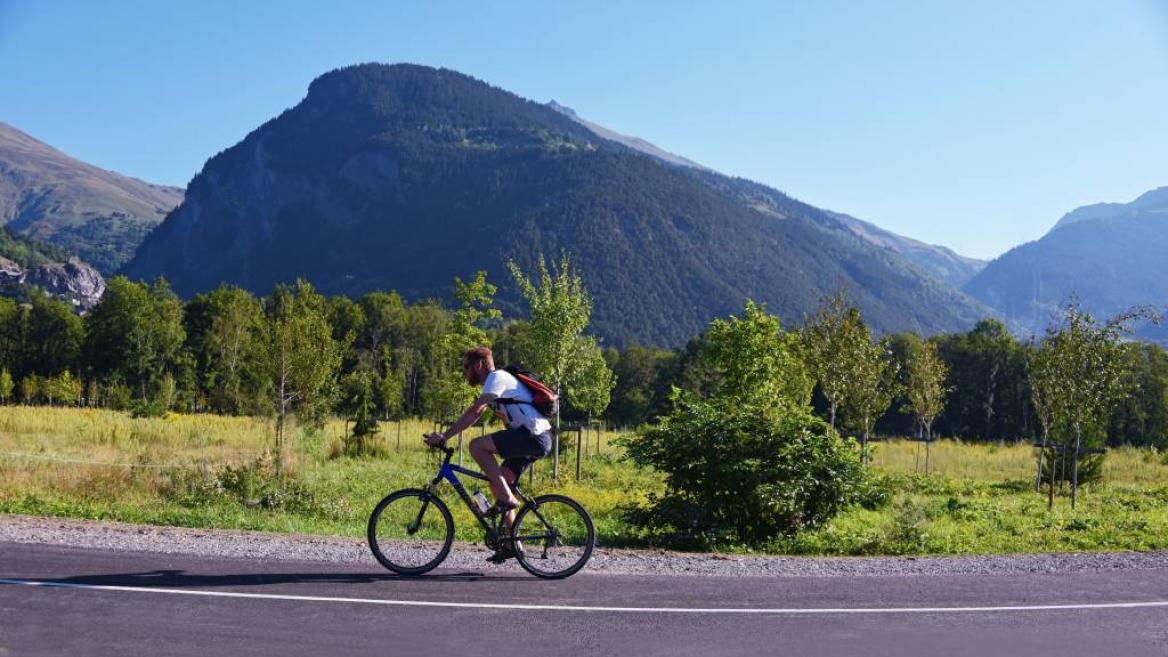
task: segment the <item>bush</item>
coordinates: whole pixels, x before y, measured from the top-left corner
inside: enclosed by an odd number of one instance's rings
[[[823,524],[844,507],[859,500],[877,506],[885,499],[878,483],[867,482],[856,449],[803,407],[779,407],[760,410],[725,400],[703,401],[675,392],[673,411],[660,424],[625,442],[630,458],[640,465],[654,467],[666,475],[667,493],[651,499],[648,506],[630,510],[630,519],[657,534],[686,545],[704,548],[729,544],[760,545],[775,538]]]
[[[202,507],[227,502],[253,508],[260,508],[325,517],[347,517],[350,513],[346,501],[322,498],[306,485],[292,478],[286,478],[281,485],[277,478],[271,457],[265,456],[248,463],[237,465],[225,465],[212,473],[199,468],[181,469],[171,472],[162,494],[186,507]]]

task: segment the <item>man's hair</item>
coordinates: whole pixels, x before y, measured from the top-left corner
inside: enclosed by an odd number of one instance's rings
[[[467,350],[463,356],[463,365],[464,369],[485,361],[489,369],[493,370],[494,366],[493,355],[490,349],[486,347],[476,347]]]

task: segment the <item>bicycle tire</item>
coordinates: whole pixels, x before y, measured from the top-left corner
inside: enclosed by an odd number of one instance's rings
[[[418,489],[402,489],[387,496],[375,507],[368,520],[367,537],[370,548],[378,562],[386,568],[400,575],[420,575],[434,569],[446,559],[450,552],[454,536],[453,520],[449,509],[443,501],[432,493]],[[433,520],[433,516],[426,517],[430,508],[436,509],[441,523],[428,525],[424,536],[413,538],[418,531],[417,527],[410,533],[408,518],[416,517],[418,521]],[[407,556],[420,552],[424,559],[435,546],[437,548],[432,558],[419,564],[408,563]],[[410,546],[398,544],[390,547],[389,542],[401,543],[412,538],[418,545]],[[396,503],[400,503],[387,514],[386,510]],[[410,498],[417,498],[416,504]],[[392,557],[386,554],[387,548]]]
[[[561,579],[573,575],[587,564],[596,542],[594,523],[585,508],[574,500],[563,495],[549,494],[536,497],[531,504],[524,505],[520,510],[513,525],[515,538],[523,543],[523,550],[517,550],[516,558],[520,565],[531,574],[544,579]],[[549,560],[548,549],[565,548]]]

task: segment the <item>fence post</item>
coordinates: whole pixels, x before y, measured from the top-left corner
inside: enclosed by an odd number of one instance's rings
[[[577,427],[576,454],[576,464],[575,477],[578,482],[580,478],[581,464],[581,455],[583,436],[581,430]]]
[[[559,419],[557,416],[553,436],[553,481],[558,481],[558,468],[559,456],[560,434],[560,426]]]

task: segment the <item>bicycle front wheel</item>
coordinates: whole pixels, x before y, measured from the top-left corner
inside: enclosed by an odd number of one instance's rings
[[[570,498],[560,495],[544,495],[536,498],[520,510],[512,528],[517,550],[517,559],[522,567],[535,576],[552,579],[565,578],[579,571],[589,560],[595,544],[595,530],[591,517],[581,505]]]
[[[420,575],[438,566],[449,555],[454,535],[453,519],[448,508],[435,494],[419,489],[404,489],[391,494],[382,500],[373,511],[369,520],[367,533],[369,545],[376,559],[387,569],[402,575]]]

